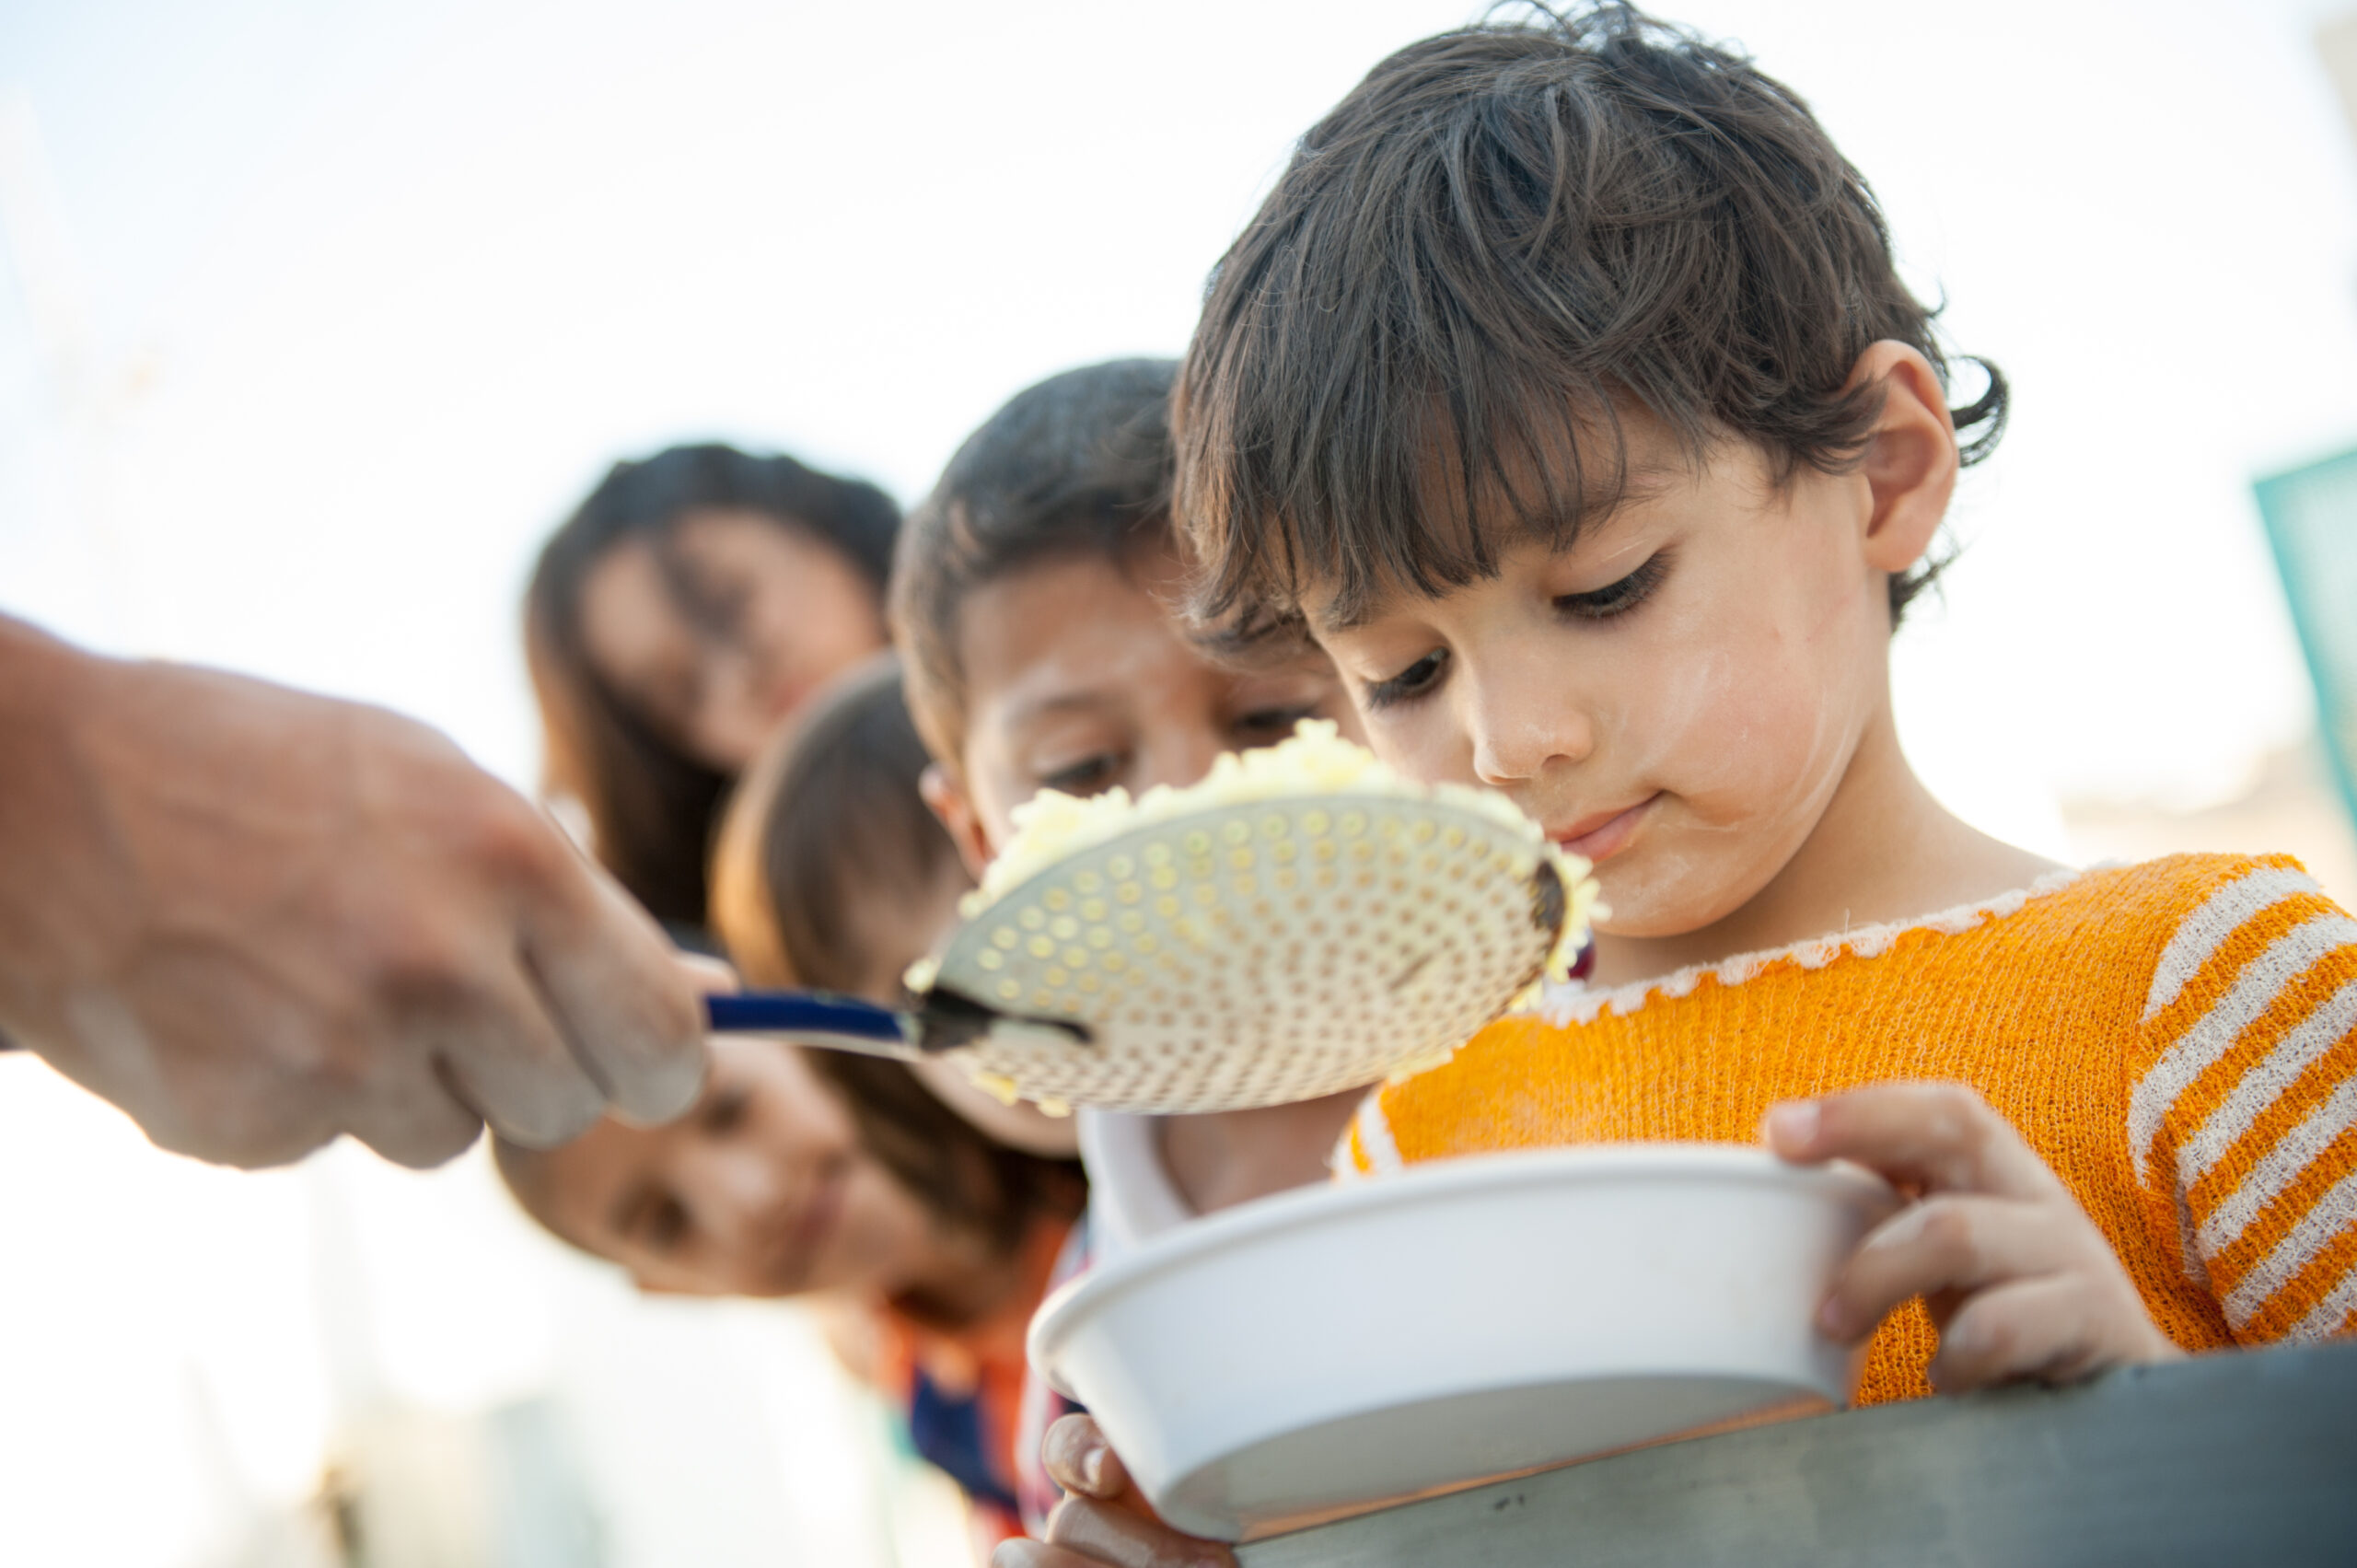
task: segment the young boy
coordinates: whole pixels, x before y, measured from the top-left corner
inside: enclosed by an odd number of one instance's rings
[[[1295,649],[1244,673],[1218,668],[1190,643],[1178,610],[1185,585],[1170,533],[1168,401],[1177,367],[1173,361],[1125,360],[1064,372],[1019,393],[968,438],[904,528],[892,581],[891,618],[904,655],[911,709],[936,762],[924,783],[927,796],[977,876],[1012,832],[1012,811],[1044,787],[1076,795],[1195,783],[1219,754],[1281,741],[1304,716],[1352,721],[1329,664],[1313,649]],[[1215,1115],[1153,1119],[1082,1111],[1079,1135],[1091,1177],[1090,1246],[1099,1260],[1188,1217],[1283,1188],[1318,1181],[1355,1097],[1334,1097],[1309,1104]]]
[[[1591,983],[1471,1041],[1449,1065],[1385,1089],[1353,1120],[1347,1153],[1360,1171],[1459,1153],[1588,1140],[1753,1137],[1791,1158],[1859,1160],[1919,1197],[1860,1246],[1822,1308],[1829,1335],[1875,1339],[1862,1397],[1871,1400],[2024,1377],[2062,1379],[2192,1350],[2344,1333],[2357,1307],[2357,927],[2287,860],[2192,856],[2078,874],[1984,837],[1941,809],[1909,772],[1890,720],[1887,643],[1927,563],[1960,463],[1984,454],[2003,423],[2003,382],[1953,418],[1929,313],[1899,284],[1870,193],[1794,95],[1736,57],[1612,6],[1526,27],[1480,26],[1422,42],[1386,61],[1317,128],[1216,273],[1177,400],[1178,517],[1202,563],[1197,608],[1237,648],[1313,642],[1333,657],[1378,753],[1410,774],[1500,788],[1597,869],[1607,903]],[[1003,1566],[1227,1560],[1140,1516],[1116,1460],[1079,1417],[1050,1435],[1050,1467],[1075,1492],[1042,1543],[1003,1547]]]

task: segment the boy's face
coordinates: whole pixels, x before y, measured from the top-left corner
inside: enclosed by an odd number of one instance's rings
[[[773,1041],[722,1036],[710,1040],[711,1066],[703,1097],[686,1117],[656,1128],[636,1128],[608,1118],[572,1144],[541,1156],[530,1206],[544,1224],[586,1250],[623,1265],[643,1290],[711,1295],[782,1296],[819,1290],[889,1297],[920,1282],[937,1255],[938,1242],[926,1211],[861,1146],[846,1110],[795,1049]]]
[[[1658,937],[1698,930],[1740,909],[1792,860],[1827,809],[1868,724],[1887,707],[1887,566],[1865,545],[1875,501],[1864,475],[1828,476],[1805,468],[1779,488],[1764,454],[1742,442],[1715,447],[1698,471],[1662,432],[1630,422],[1628,499],[1560,554],[1532,543],[1505,552],[1498,575],[1435,597],[1391,594],[1353,625],[1322,614],[1315,594],[1306,605],[1313,633],[1341,670],[1377,754],[1413,777],[1484,784],[1505,792],[1565,847],[1596,862],[1615,935]]]
[[[1127,564],[1095,555],[1055,558],[993,582],[966,601],[959,633],[969,695],[964,749],[954,776],[935,775],[933,801],[977,868],[1012,834],[1012,811],[1045,787],[1086,796],[1120,785],[1137,795],[1157,784],[1186,785],[1206,775],[1218,754],[1272,744],[1288,737],[1302,718],[1333,718],[1355,737],[1349,705],[1327,660],[1314,653],[1281,668],[1245,674],[1221,669],[1192,648],[1173,610],[1182,587],[1180,567],[1167,551]]]

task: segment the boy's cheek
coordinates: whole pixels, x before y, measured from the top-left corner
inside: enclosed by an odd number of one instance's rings
[[[1341,733],[1364,746],[1381,761],[1403,776],[1424,784],[1455,783],[1480,786],[1473,763],[1472,742],[1463,722],[1446,702],[1428,702],[1387,712],[1367,712],[1353,700],[1349,705],[1355,723],[1341,726]]]

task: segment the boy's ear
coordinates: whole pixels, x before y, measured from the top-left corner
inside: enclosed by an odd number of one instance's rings
[[[993,856],[988,836],[961,778],[936,761],[926,767],[919,779],[921,796],[949,834],[970,875],[979,883]]]
[[[1910,570],[1929,549],[1948,505],[1961,464],[1953,423],[1938,375],[1918,349],[1887,339],[1869,345],[1854,366],[1847,386],[1879,384],[1885,395],[1857,470],[1867,482],[1872,499],[1864,542],[1867,564],[1893,576]]]

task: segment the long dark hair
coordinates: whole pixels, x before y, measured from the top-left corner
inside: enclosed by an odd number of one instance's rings
[[[919,899],[961,874],[955,845],[923,801],[918,784],[930,758],[911,720],[897,659],[887,655],[842,677],[749,768],[726,814],[714,860],[713,913],[729,956],[749,983],[855,993],[874,963],[846,912],[880,897]],[[894,1176],[939,1216],[1007,1251],[1015,1249],[1039,1217],[1076,1214],[1085,1191],[1075,1162],[1036,1156],[998,1144],[958,1116],[900,1062],[813,1050],[811,1064],[843,1097],[865,1144]]]
[[[900,516],[894,502],[875,485],[826,474],[783,455],[754,455],[722,444],[672,447],[644,460],[618,462],[544,545],[524,599],[527,655],[543,725],[545,790],[577,800],[588,818],[598,858],[658,918],[678,926],[701,927],[706,917],[706,857],[718,808],[731,780],[667,740],[600,676],[587,653],[581,618],[581,594],[591,571],[608,552],[630,539],[658,540],[688,513],[721,509],[756,513],[831,546],[851,563],[881,601]]]

